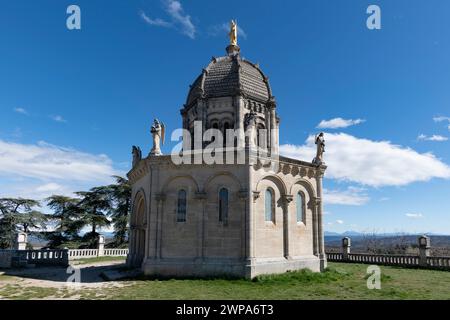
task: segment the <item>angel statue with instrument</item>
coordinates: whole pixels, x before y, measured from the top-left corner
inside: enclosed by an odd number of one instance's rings
[[[165,133],[165,127],[164,123],[163,123],[157,119],[155,119],[153,124],[151,128],[151,132],[153,139],[153,147],[150,153],[150,155],[152,155],[157,156],[162,155],[161,149],[161,145],[164,145]]]

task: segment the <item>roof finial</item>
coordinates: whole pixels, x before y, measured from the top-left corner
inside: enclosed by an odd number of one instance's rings
[[[230,25],[230,31],[229,35],[230,39],[230,45],[235,46],[237,46],[237,21],[233,20],[231,20]]]
[[[235,20],[231,20],[230,23],[230,30],[229,34],[230,42],[229,46],[226,49],[229,56],[235,56],[239,54],[240,50],[240,49],[237,43],[237,38],[238,32],[237,21]]]

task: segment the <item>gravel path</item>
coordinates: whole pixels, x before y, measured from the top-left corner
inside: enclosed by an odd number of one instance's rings
[[[60,267],[48,267],[30,268],[10,270],[3,270],[0,273],[0,290],[8,286],[19,286],[24,289],[28,287],[50,288],[63,289],[74,289],[76,290],[121,287],[125,283],[118,281],[106,281],[102,278],[101,274],[106,271],[118,270],[125,265],[120,261],[110,261],[108,262],[99,262],[95,263],[78,265],[74,264],[70,268]],[[67,283],[69,278],[74,279],[75,274],[80,274],[81,283]],[[4,275],[2,280],[2,274]]]

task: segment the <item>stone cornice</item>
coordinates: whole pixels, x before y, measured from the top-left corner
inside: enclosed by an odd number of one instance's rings
[[[311,163],[289,158],[284,157],[280,156],[279,159],[273,158],[258,158],[255,155],[251,156],[255,159],[253,165],[252,164],[254,170],[266,169],[272,170],[279,174],[287,175],[290,174],[294,176],[298,175],[302,177],[314,178],[315,177],[322,177],[327,167],[322,165],[323,166],[317,166]]]
[[[133,184],[141,178],[147,174],[148,174],[149,170],[146,161],[146,159],[142,159],[127,175],[128,178],[131,184]]]

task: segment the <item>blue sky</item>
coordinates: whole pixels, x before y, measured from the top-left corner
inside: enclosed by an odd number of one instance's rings
[[[140,145],[146,155],[151,148],[150,123],[155,116],[164,121],[170,131],[181,126],[179,110],[184,104],[189,86],[213,56],[224,56],[227,38],[222,25],[236,18],[241,31],[239,42],[243,57],[259,64],[269,77],[281,119],[280,140],[284,153],[311,161],[311,135],[321,130],[326,131],[328,173],[323,185],[326,190],[325,221],[326,229],[332,231],[423,232],[450,233],[450,141],[446,140],[450,135],[450,41],[447,18],[450,6],[448,1],[332,1],[178,1],[171,0],[107,1],[18,0],[3,3],[0,17],[0,196],[24,196],[41,198],[53,193],[66,193],[108,182],[111,174],[123,174],[129,170],[131,145]],[[368,30],[366,9],[371,3],[381,7],[382,30]],[[68,30],[66,9],[71,3],[81,7],[81,30]],[[167,143],[163,151],[170,152],[175,143]]]

